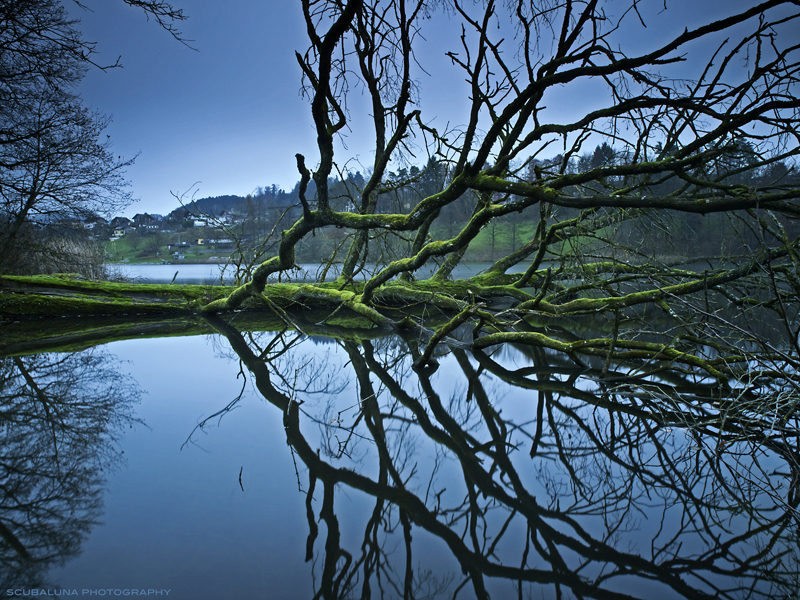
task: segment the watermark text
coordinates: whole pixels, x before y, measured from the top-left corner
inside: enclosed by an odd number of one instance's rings
[[[15,597],[25,596],[36,597],[60,597],[83,596],[111,597],[132,596],[142,597],[161,596],[169,596],[171,589],[120,589],[108,588],[86,589],[54,589],[32,588],[18,588],[16,589],[6,589],[6,596]]]

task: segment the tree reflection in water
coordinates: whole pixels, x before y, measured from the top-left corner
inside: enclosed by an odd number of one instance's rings
[[[79,553],[81,543],[101,514],[103,471],[119,462],[120,456],[116,442],[120,428],[133,423],[132,406],[139,399],[140,391],[134,382],[120,373],[118,362],[103,348],[96,348],[73,354],[54,353],[0,359],[0,589],[43,586],[48,569]]]
[[[309,530],[306,561],[313,561],[316,598],[457,597],[469,585],[477,598],[487,598],[500,581],[514,597],[643,598],[785,598],[798,596],[798,419],[795,392],[756,380],[723,386],[680,369],[642,377],[634,364],[584,364],[545,349],[507,347],[492,354],[454,350],[438,372],[410,368],[421,351],[413,341],[387,338],[374,342],[337,342],[348,357],[347,369],[333,372],[297,347],[298,333],[246,337],[221,321],[212,321],[253,376],[258,391],[282,412],[287,441],[298,465],[298,481],[305,495]],[[372,497],[372,507],[358,547],[344,548],[336,508],[337,492],[350,494],[353,489]],[[441,539],[461,565],[463,576],[449,577],[418,568],[413,541],[417,527]],[[776,397],[774,414],[755,413],[748,406],[766,395]],[[348,378],[357,379],[358,399],[338,393]],[[312,408],[311,393],[331,392],[328,406]]]

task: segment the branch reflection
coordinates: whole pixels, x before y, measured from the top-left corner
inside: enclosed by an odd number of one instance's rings
[[[133,423],[132,406],[139,399],[140,391],[134,382],[120,373],[115,359],[104,349],[97,348],[78,353],[66,354],[53,353],[0,359],[0,589],[45,586],[46,570],[78,554],[83,541],[102,513],[103,472],[120,461],[117,438],[121,427]]]
[[[440,349],[438,372],[413,371],[412,362],[422,351],[413,340],[340,341],[347,369],[313,360],[294,334],[269,335],[264,346],[219,321],[215,321],[267,400],[281,410],[289,449],[307,469],[306,504],[309,531],[306,559],[314,562],[316,598],[367,598],[387,593],[405,598],[456,596],[467,585],[477,598],[510,597],[647,598],[669,596],[700,598],[796,597],[798,593],[798,476],[800,432],[797,413],[748,415],[747,399],[757,395],[789,393],[761,384],[719,386],[679,369],[639,378],[629,366],[601,361],[594,366],[541,348],[504,348],[492,354],[454,350],[448,356]],[[336,497],[357,490],[373,498],[359,547],[344,548]],[[419,568],[413,541],[422,530],[444,542],[464,572],[456,577]],[[309,393],[328,389],[330,399],[325,407],[308,402]],[[343,391],[346,378],[356,381],[357,398]],[[319,521],[325,524],[324,548],[318,548]]]

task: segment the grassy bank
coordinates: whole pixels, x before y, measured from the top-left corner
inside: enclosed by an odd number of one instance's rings
[[[161,264],[165,262],[177,264],[212,263],[225,262],[230,254],[230,250],[218,250],[214,248],[196,244],[185,247],[179,247],[173,244],[157,245],[149,242],[148,238],[136,238],[132,236],[126,236],[116,240],[103,242],[103,247],[110,263],[130,263]]]

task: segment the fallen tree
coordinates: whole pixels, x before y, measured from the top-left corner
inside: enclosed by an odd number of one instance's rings
[[[310,171],[302,154],[297,155],[303,216],[283,233],[277,254],[254,270],[251,281],[203,307],[205,314],[233,310],[268,293],[270,277],[295,269],[295,249],[304,239],[329,226],[346,230],[347,241],[327,264],[342,261],[335,282],[304,285],[294,295],[295,300],[345,307],[383,329],[425,328],[424,313],[401,310],[422,305],[457,315],[430,338],[433,345],[465,321],[475,322],[474,345],[481,348],[513,341],[571,352],[574,356],[635,357],[654,363],[680,363],[720,380],[758,368],[768,374],[798,367],[797,295],[800,290],[797,255],[800,187],[795,171],[798,142],[798,43],[793,31],[800,16],[796,2],[772,0],[734,14],[721,2],[716,20],[689,29],[675,23],[667,10],[657,14],[634,1],[623,11],[598,1],[449,3],[304,0],[302,4],[311,47],[298,58],[317,134],[318,164]],[[470,102],[460,126],[440,131],[423,115],[424,90],[418,83],[429,57],[414,53],[427,31],[435,27],[437,38],[446,40],[451,26],[459,48],[446,53],[452,67],[463,77]],[[336,210],[330,192],[334,174],[344,182],[348,164],[337,163],[336,140],[345,131],[366,126],[350,115],[369,113],[374,155],[362,187],[345,187],[351,211]],[[531,225],[532,234],[478,276],[456,282],[449,279],[470,244],[508,218]],[[389,169],[422,154],[449,174],[438,191],[402,205],[396,198],[409,198],[425,171],[400,181]],[[572,341],[550,331],[529,331],[531,323],[591,314],[605,335]],[[468,198],[473,214],[453,235],[441,235],[448,209]],[[588,96],[582,115],[567,114],[557,106],[570,93]],[[688,246],[709,246],[697,237],[715,237],[714,254],[700,256]],[[434,262],[439,266],[430,279],[416,280],[417,270]],[[367,110],[353,109],[352,89],[363,90]],[[641,42],[646,27],[658,28],[660,42]],[[702,222],[712,215],[724,215],[724,221]],[[304,195],[313,178],[315,196]],[[560,154],[544,156],[560,145]]]
[[[794,0],[771,0],[734,14],[725,3],[713,4],[719,18],[690,29],[677,25],[669,11],[656,12],[634,1],[621,13],[599,1],[474,3],[409,1],[302,0],[310,48],[297,56],[317,135],[315,166],[311,171],[303,154],[296,155],[303,215],[282,234],[276,255],[257,266],[244,286],[195,296],[180,307],[188,313],[223,314],[250,308],[268,309],[289,325],[299,323],[291,309],[328,311],[317,323],[346,318],[388,331],[412,330],[429,338],[431,347],[417,361],[418,368],[432,362],[433,347],[466,323],[473,323],[472,338],[460,343],[482,348],[512,342],[568,352],[579,363],[585,356],[600,356],[608,367],[617,358],[642,360],[644,373],[668,364],[699,370],[720,382],[753,373],[796,373],[800,356],[797,294],[800,290],[797,250],[800,186],[796,172],[799,115],[797,22],[800,12]],[[459,45],[447,53],[455,78],[436,68],[436,77],[463,88],[469,100],[465,114],[448,116],[458,127],[436,128],[423,112],[425,62],[436,58],[417,52],[426,32],[435,27],[437,38]],[[313,283],[273,283],[292,275],[298,245],[326,228],[341,228],[347,234]],[[514,228],[514,240],[482,274],[461,280],[451,277],[468,248],[482,239]],[[358,186],[347,176],[348,163],[338,161],[337,137],[365,126],[372,132],[373,158]],[[560,318],[590,318],[596,335],[579,338],[551,326]],[[419,183],[432,168],[443,174],[436,192],[419,194]],[[426,156],[427,167],[403,178],[389,170]],[[565,113],[558,105],[572,94],[587,98],[581,114]],[[472,215],[454,227],[454,206],[469,206]],[[419,277],[420,268],[437,265],[432,277]],[[657,28],[659,35],[643,40],[645,27]],[[352,116],[369,114],[366,124]],[[313,179],[314,196],[305,197]]]

